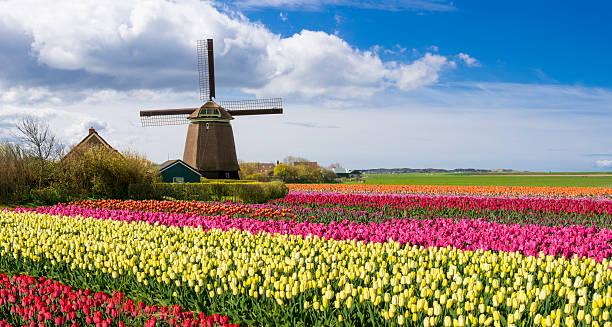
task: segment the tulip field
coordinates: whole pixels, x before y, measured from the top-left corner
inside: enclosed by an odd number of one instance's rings
[[[0,326],[238,326],[576,326],[612,326],[612,188],[549,187],[510,187],[313,184],[291,185],[288,196],[263,204],[142,200],[90,200],[44,207],[5,209],[0,212]]]

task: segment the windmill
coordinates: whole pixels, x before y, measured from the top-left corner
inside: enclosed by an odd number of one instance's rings
[[[224,101],[215,102],[215,81],[213,47],[213,39],[197,40],[197,50],[200,96],[200,100],[205,102],[200,108],[193,108],[145,110],[139,112],[143,126],[156,126],[188,124],[188,128],[183,157],[183,161],[195,168],[206,178],[237,179],[239,170],[232,128],[230,122],[236,116],[275,114],[283,114],[281,98]]]

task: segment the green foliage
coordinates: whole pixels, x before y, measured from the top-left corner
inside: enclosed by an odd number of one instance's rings
[[[0,144],[0,203],[11,203],[18,202],[26,198],[30,192],[30,190],[36,186],[38,182],[37,174],[37,170],[35,166],[35,161],[30,158],[20,146],[8,143]]]
[[[264,203],[270,200],[284,197],[288,192],[287,186],[281,182],[270,182],[266,183],[249,181],[242,183],[238,181],[230,182],[216,182],[210,181],[205,183],[165,183],[143,184],[133,184],[129,186],[129,196],[134,199],[170,199],[181,200],[214,201],[232,200],[248,203]]]
[[[268,181],[270,181],[273,179],[274,175],[273,174],[273,170],[264,171],[260,163],[254,162],[240,162],[240,169],[239,173],[241,181],[242,180]]]
[[[44,205],[50,205],[58,203],[66,200],[66,196],[57,188],[52,186],[46,186],[48,187],[37,188],[30,191],[29,196],[29,201],[35,204]]]
[[[280,179],[285,182],[292,183],[290,182],[294,182],[298,179],[297,172],[297,167],[291,165],[283,164],[278,164],[274,169],[274,176]]]
[[[45,176],[39,176],[40,160],[22,150],[21,146],[10,144],[0,144],[0,199],[0,203],[15,203],[50,204],[88,198],[127,198],[129,184],[151,184],[158,181],[158,172],[151,162],[140,156],[128,153],[123,155],[116,151],[101,147],[94,147],[72,154],[61,161],[47,160],[45,164]]]
[[[284,183],[275,181],[276,182],[262,183],[248,183],[239,185],[237,184],[232,185],[234,189],[230,189],[242,202],[251,203],[264,203],[270,200],[284,197],[288,192],[288,188]]]
[[[66,193],[78,198],[126,198],[128,194],[128,185],[133,184],[151,184],[159,180],[157,169],[147,160],[140,156],[130,153],[123,155],[116,151],[102,147],[93,147],[74,155],[66,158],[62,162],[60,176],[56,185]]]
[[[259,181],[255,180],[243,179],[238,180],[230,179],[210,179],[202,178],[201,183],[210,183],[231,184],[241,184],[252,183],[256,183]]]
[[[287,183],[330,183],[335,181],[335,174],[330,170],[319,167],[314,167],[302,165],[280,164],[274,168],[274,176]]]

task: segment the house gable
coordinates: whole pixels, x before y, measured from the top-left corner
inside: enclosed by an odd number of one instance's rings
[[[171,182],[200,182],[201,174],[182,160],[170,160],[165,162],[160,165],[160,172],[163,182],[173,183]]]
[[[94,128],[90,128],[89,133],[86,137],[74,146],[63,158],[67,158],[72,155],[76,153],[81,152],[93,147],[104,147],[119,153],[119,152],[110,145],[105,139],[100,136]]]

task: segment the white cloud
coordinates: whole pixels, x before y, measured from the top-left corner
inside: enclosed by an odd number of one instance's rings
[[[393,68],[397,68],[389,71],[389,75],[395,80],[395,85],[401,90],[413,90],[423,86],[434,84],[439,78],[439,72],[445,67],[454,67],[455,65],[454,61],[449,61],[446,57],[434,54],[427,53],[425,56],[408,65],[402,64]]]
[[[114,145],[120,148],[134,148],[143,150],[133,142],[144,142],[141,138],[135,135],[136,128],[140,126],[138,119],[138,111],[147,108],[155,108],[159,106],[166,106],[179,105],[187,107],[190,103],[185,103],[185,99],[189,99],[185,93],[168,90],[134,90],[121,92],[114,90],[51,91],[50,89],[41,87],[29,88],[22,87],[7,89],[0,88],[0,95],[10,95],[0,97],[0,140],[11,139],[15,131],[14,127],[24,116],[33,116],[41,119],[49,123],[55,132],[66,145],[71,145],[77,142],[85,136],[89,127],[94,127],[100,132],[110,134]],[[15,93],[19,94],[18,98],[11,95]]]
[[[436,53],[439,52],[439,47],[435,45],[432,45],[427,48],[428,50],[428,51]]]
[[[354,49],[339,37],[322,32],[303,31],[288,38],[280,40],[277,47],[269,51],[269,71],[273,72],[269,82],[261,88],[246,88],[245,91],[261,96],[272,96],[279,93],[288,96],[311,97],[324,97],[346,99],[371,96],[376,92],[390,86],[406,90],[433,84],[438,80],[440,71],[447,66],[448,60],[442,56],[428,54],[413,63],[407,64],[392,62],[384,62],[373,52]]]
[[[288,14],[285,12],[280,12],[279,15],[280,19],[284,22],[287,22],[288,20]]]
[[[595,163],[596,166],[602,168],[612,168],[612,160],[607,160],[603,159],[605,160],[597,160]]]
[[[62,0],[52,3],[28,0],[0,2],[0,10],[5,20],[25,31],[31,38],[31,53],[40,64],[59,72],[71,72],[86,74],[79,79],[69,75],[64,82],[76,84],[71,87],[82,87],[78,81],[97,80],[100,88],[128,89],[133,88],[196,90],[196,81],[194,44],[196,40],[211,36],[215,38],[218,85],[221,90],[235,88],[259,96],[288,96],[346,98],[369,96],[388,87],[398,87],[404,91],[436,83],[443,69],[453,65],[445,56],[428,54],[412,62],[383,61],[376,53],[356,49],[337,36],[322,32],[304,30],[285,38],[273,33],[259,23],[252,22],[240,13],[228,9],[220,10],[211,3],[192,0],[178,2],[161,0],[131,2],[127,1],[102,2],[91,0],[77,2]]]
[[[480,66],[480,64],[478,60],[472,57],[469,54],[463,53],[462,52],[458,54],[457,57],[464,62],[466,66],[471,67],[476,67]]]
[[[340,14],[336,14],[335,13],[334,18],[336,25],[337,26],[341,25],[344,20],[343,16],[339,15]]]

